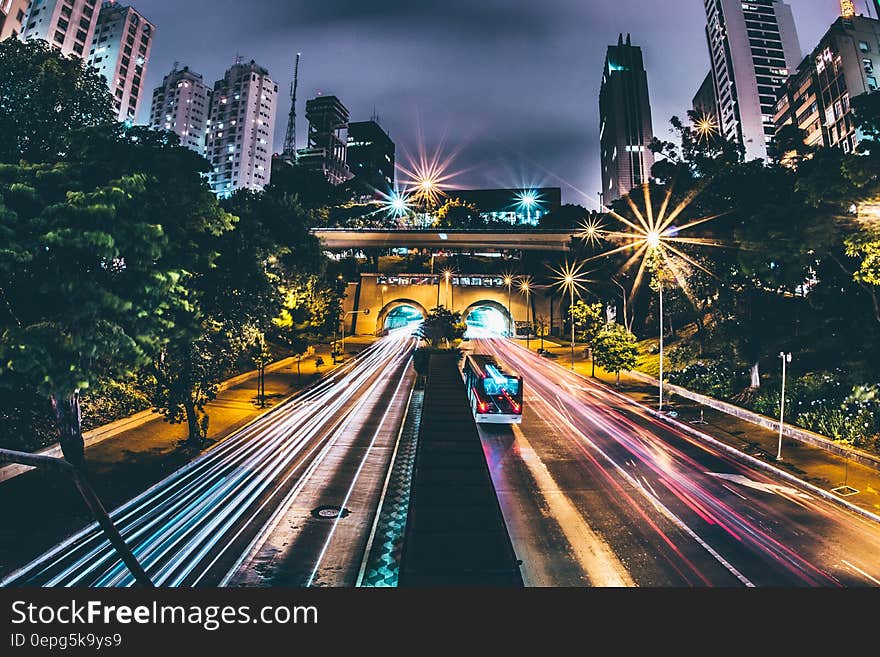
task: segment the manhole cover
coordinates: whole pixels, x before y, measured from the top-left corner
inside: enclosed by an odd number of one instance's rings
[[[343,518],[350,514],[349,510],[336,505],[324,505],[311,511],[312,516],[319,519],[334,519],[338,517]]]

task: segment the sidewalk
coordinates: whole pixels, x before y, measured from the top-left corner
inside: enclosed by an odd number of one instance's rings
[[[880,514],[880,472],[817,447],[786,437],[783,442],[782,461],[776,461],[779,440],[778,433],[676,395],[669,399],[664,389],[664,407],[678,413],[675,419],[735,449],[774,466],[806,482],[831,493],[835,497],[875,514]],[[595,379],[609,387],[650,408],[657,409],[658,389],[637,379],[626,372],[620,373],[620,388],[616,387],[616,376],[597,367]],[[545,339],[544,348],[555,356],[552,360],[561,367],[571,368],[571,348]],[[591,362],[583,356],[584,348],[576,345],[574,366],[577,373],[589,378],[592,371]],[[845,485],[859,492],[844,495],[832,490]],[[535,352],[540,346],[540,339],[529,340],[529,348]],[[521,346],[526,347],[526,340],[516,340]]]
[[[187,436],[186,424],[170,424],[148,410],[146,419],[132,417],[112,423],[116,427],[110,432],[104,426],[94,431],[108,434],[86,448],[90,479],[108,511],[139,493],[227,438],[240,428],[335,368],[327,345],[321,345],[313,355],[302,360],[300,381],[298,383],[296,360],[282,361],[277,368],[265,375],[267,404],[263,409],[257,404],[256,378],[238,377],[205,407],[210,419],[207,441],[201,449],[183,444]],[[9,572],[93,520],[71,482],[48,472],[31,470],[0,483],[0,573]],[[359,351],[373,342],[370,337],[346,338],[346,352]],[[321,357],[325,364],[318,368],[315,364],[316,357]]]

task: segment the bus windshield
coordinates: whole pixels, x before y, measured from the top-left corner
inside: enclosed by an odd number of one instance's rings
[[[519,394],[519,381],[515,378],[493,378],[483,379],[484,387],[486,394],[493,395],[501,394],[505,390],[510,396],[515,396]]]

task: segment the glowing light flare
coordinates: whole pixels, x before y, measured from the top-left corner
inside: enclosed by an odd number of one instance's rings
[[[564,293],[573,296],[580,296],[581,292],[586,291],[588,284],[595,282],[587,277],[592,272],[584,271],[585,263],[570,263],[566,261],[563,266],[558,269],[550,268],[554,275],[554,285]]]
[[[634,296],[649,265],[660,266],[671,274],[690,298],[690,292],[686,283],[687,277],[683,263],[714,276],[707,268],[679,248],[684,245],[714,246],[719,247],[723,245],[714,240],[696,237],[682,237],[689,229],[722,216],[718,215],[699,218],[679,226],[671,225],[691,203],[697,194],[697,190],[690,193],[670,213],[669,209],[673,190],[668,189],[659,208],[655,213],[649,185],[643,185],[645,204],[643,213],[630,195],[626,197],[633,216],[632,220],[611,209],[609,214],[626,226],[624,230],[604,232],[606,238],[621,245],[589,259],[611,256],[618,253],[631,252],[631,255],[621,269],[624,274],[638,263],[638,268],[630,295]]]
[[[576,236],[592,245],[596,245],[602,241],[604,236],[604,228],[601,222],[598,218],[591,218],[580,225],[580,230]]]
[[[704,114],[695,121],[694,126],[700,139],[708,139],[712,136],[718,133],[719,126],[714,116],[710,114]]]

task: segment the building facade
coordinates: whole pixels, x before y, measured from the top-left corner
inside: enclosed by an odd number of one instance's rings
[[[395,174],[395,143],[375,120],[349,123],[348,127],[346,155],[347,165],[357,183],[367,191],[378,192],[386,194],[394,188]]]
[[[352,174],[347,164],[347,134],[349,123],[349,111],[335,95],[317,97],[306,101],[306,117],[309,123],[307,148],[297,150],[297,165],[321,172],[331,184],[338,185],[352,179]]]
[[[694,97],[692,101],[692,107],[694,112],[698,118],[711,118],[717,126],[718,118],[718,108],[716,100],[712,73],[710,70]]]
[[[205,153],[214,168],[208,180],[214,192],[220,196],[229,196],[237,189],[260,190],[270,183],[274,133],[279,87],[269,76],[268,71],[251,60],[247,63],[238,62],[227,71],[223,79],[216,81],[213,89],[209,121],[206,131]]]
[[[22,32],[27,16],[29,0],[0,0],[0,41],[10,37],[18,37]]]
[[[632,189],[649,181],[654,158],[649,146],[653,139],[653,130],[647,78],[641,48],[632,45],[630,36],[620,37],[617,45],[608,47],[599,97],[602,192],[602,202],[606,205],[628,193]]]
[[[154,90],[150,112],[150,128],[157,130],[167,130],[177,134],[182,145],[202,155],[205,155],[205,138],[210,109],[212,90],[205,84],[201,75],[194,72],[187,67],[180,69],[176,67],[163,79],[163,83]]]
[[[133,8],[108,0],[102,4],[87,62],[107,79],[113,98],[113,104],[118,120],[132,122],[136,120],[144,94],[144,84],[151,51],[155,27]]]
[[[779,91],[801,60],[802,55],[790,6],[778,0],[704,0],[707,22],[706,32],[718,111],[719,128],[723,137],[742,144],[747,159],[767,158],[767,144],[775,134],[775,107]]]
[[[847,152],[853,151],[860,140],[855,125],[851,104],[852,98],[878,90],[880,78],[880,20],[858,15],[849,18],[840,17],[830,28],[813,51],[806,57],[780,93],[776,106],[775,123],[777,131],[788,125],[796,125],[804,131],[805,141],[809,146],[826,147],[838,147]]]
[[[31,0],[25,24],[20,37],[25,40],[41,39],[47,41],[51,46],[65,55],[74,55],[86,59],[91,45],[100,10],[97,0]]]

